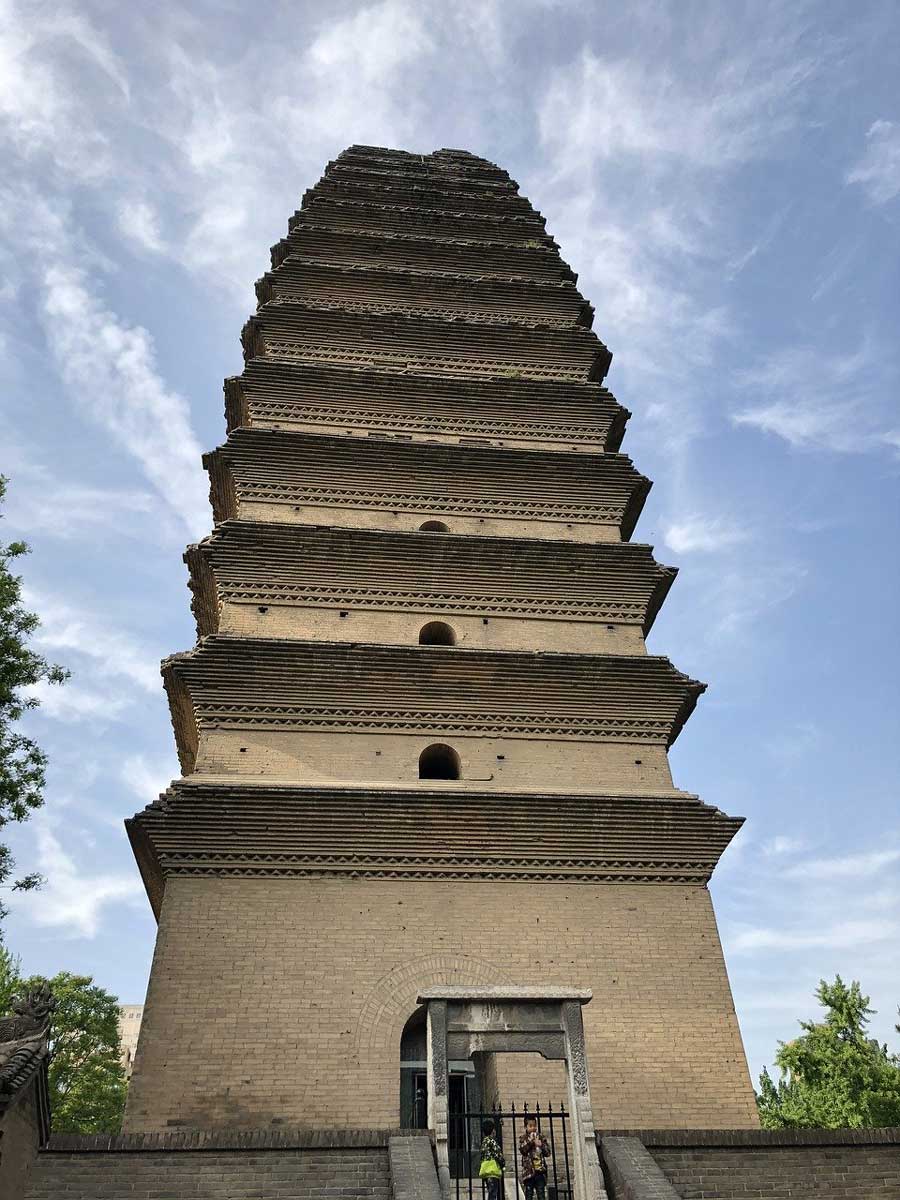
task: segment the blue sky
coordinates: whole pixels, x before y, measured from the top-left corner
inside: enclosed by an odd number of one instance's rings
[[[45,809],[12,837],[22,870],[42,867],[50,880],[43,892],[14,900],[5,933],[28,971],[84,970],[128,1001],[142,1001],[155,929],[121,823],[179,772],[157,662],[194,641],[181,550],[211,525],[200,453],[223,439],[221,380],[242,367],[238,337],[272,244],[327,160],[354,141],[427,151],[460,146],[504,165],[543,214],[597,311],[595,329],[615,353],[608,384],[633,414],[624,447],[655,484],[636,535],[681,571],[649,644],[710,687],[671,755],[677,784],[748,822],[712,882],[721,930],[753,1075],[815,1007],[811,994],[820,976],[859,978],[879,1012],[873,1028],[891,1043],[900,993],[900,827],[897,720],[898,475],[900,471],[898,234],[900,230],[900,13],[893,2],[571,3],[543,0],[351,3],[23,4],[0,0],[0,298],[2,470],[11,480],[3,537],[28,537],[27,598],[42,617],[41,650],[73,669],[71,684],[49,693],[31,726],[52,757]]]

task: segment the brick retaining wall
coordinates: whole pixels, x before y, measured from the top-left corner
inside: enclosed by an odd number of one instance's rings
[[[754,1200],[787,1196],[801,1200],[896,1200],[900,1195],[900,1128],[874,1130],[688,1131],[628,1130],[600,1134],[599,1142],[610,1185],[611,1200],[649,1200],[665,1194],[647,1161],[651,1159],[681,1200]],[[646,1149],[645,1159],[635,1147],[638,1142]]]
[[[31,1173],[24,1200],[102,1200],[114,1200],[127,1194],[130,1200],[242,1200],[251,1195],[259,1200],[309,1200],[339,1196],[341,1200],[391,1200],[386,1131],[314,1134],[263,1131],[250,1133],[199,1133],[82,1137],[59,1135],[38,1156]]]

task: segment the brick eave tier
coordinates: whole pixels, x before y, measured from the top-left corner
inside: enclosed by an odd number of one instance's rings
[[[281,298],[262,305],[244,326],[241,339],[246,359],[265,356],[353,365],[383,365],[390,369],[422,370],[451,375],[522,376],[528,378],[601,382],[610,366],[611,353],[594,333],[579,326],[561,330],[534,322],[475,320],[463,317],[359,311],[347,303],[317,304]]]
[[[616,454],[594,455],[403,442],[370,438],[335,437],[257,428],[235,430],[224,444],[203,458],[211,478],[211,496],[216,522],[238,515],[243,501],[256,501],[289,507],[334,504],[412,511],[427,515],[450,512],[469,516],[617,524],[623,539],[629,539],[652,484],[637,471],[627,456]]]
[[[416,172],[399,168],[387,162],[372,160],[334,160],[326,166],[322,180],[344,188],[380,186],[403,190],[419,187],[458,195],[463,203],[470,197],[492,197],[500,204],[511,199],[528,200],[519,195],[518,183],[510,179],[491,175],[467,175],[445,169],[435,169]]]
[[[356,177],[328,171],[302,195],[301,208],[306,208],[322,197],[341,198],[351,195],[358,199],[373,203],[410,203],[420,207],[470,214],[535,216],[543,221],[542,214],[531,205],[527,198],[514,191],[495,187],[461,188],[453,181],[445,181],[439,177],[433,180],[365,172]]]
[[[459,206],[449,209],[413,203],[374,201],[357,196],[349,187],[338,196],[329,194],[315,195],[289,218],[288,231],[308,225],[324,225],[334,228],[367,228],[376,232],[420,232],[426,236],[470,239],[514,245],[540,244],[558,248],[550,235],[546,233],[544,218],[531,209],[515,213],[462,211]]]
[[[594,310],[570,281],[539,279],[519,279],[501,280],[484,278],[474,273],[440,273],[389,266],[337,264],[291,255],[255,283],[257,298],[261,305],[278,300],[337,305],[359,304],[386,309],[462,318],[475,322],[519,322],[540,327],[564,329],[580,326],[590,330]]]
[[[598,450],[617,452],[630,414],[603,385],[592,383],[487,377],[461,378],[259,357],[248,363],[242,375],[224,381],[227,432],[258,423],[269,427],[302,423],[342,424],[352,428],[503,439],[527,437],[560,441],[595,442]]]
[[[161,666],[183,771],[193,769],[200,730],[213,727],[241,729],[290,728],[342,731],[415,732],[481,736],[499,735],[554,740],[583,740],[672,745],[707,685],[688,678],[663,657],[567,654],[336,642],[310,642],[215,636],[203,639],[195,649],[166,658]]]
[[[388,531],[228,520],[185,554],[200,638],[217,632],[221,605],[227,600],[256,604],[321,604],[359,609],[424,609],[435,613],[616,621],[638,625],[648,632],[677,572],[654,561],[650,546],[633,543],[577,543],[535,539]]]
[[[744,822],[685,794],[674,797],[497,793],[440,789],[304,787],[182,779],[125,824],[157,917],[167,877],[189,875],[295,877],[323,876],[468,880],[482,878],[543,882],[591,882],[706,885],[724,850]],[[540,847],[534,845],[534,827],[541,828]]]
[[[380,168],[414,176],[440,175],[489,183],[518,189],[517,181],[511,179],[507,171],[490,161],[466,152],[451,151],[444,149],[424,154],[373,146],[358,146],[354,145],[341,152],[336,160],[330,161],[325,170],[330,171],[337,166],[348,166]]]
[[[431,236],[415,232],[375,232],[364,226],[353,229],[321,225],[301,225],[271,247],[271,266],[276,267],[291,254],[332,263],[384,265],[421,270],[436,274],[444,272],[474,274],[506,279],[536,279],[577,281],[577,276],[548,243],[530,246],[457,237]]]

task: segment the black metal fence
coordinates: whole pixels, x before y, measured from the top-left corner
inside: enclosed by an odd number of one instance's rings
[[[500,1181],[500,1200],[519,1200],[526,1191],[518,1139],[524,1134],[526,1119],[536,1120],[538,1134],[546,1138],[551,1151],[546,1161],[546,1200],[573,1200],[571,1176],[569,1115],[563,1106],[556,1108],[550,1105],[543,1109],[537,1104],[532,1110],[526,1103],[520,1111],[513,1103],[509,1110],[451,1113],[449,1117],[448,1140],[451,1176],[454,1182],[456,1200],[482,1200],[486,1193],[486,1186],[479,1176],[483,1122],[491,1119],[494,1123],[493,1136],[501,1147],[505,1160],[504,1176]],[[537,1190],[530,1187],[526,1190],[537,1193],[528,1200],[541,1200]]]

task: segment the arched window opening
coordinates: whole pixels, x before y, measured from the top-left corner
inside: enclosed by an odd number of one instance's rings
[[[429,520],[420,525],[419,530],[425,532],[436,532],[445,533],[449,532],[448,526],[443,522],[435,520]]]
[[[456,645],[456,636],[452,627],[444,622],[438,621],[427,622],[420,630],[418,640],[420,645],[429,645],[452,646]]]
[[[433,744],[422,751],[419,760],[419,778],[435,780],[456,780],[460,778],[460,761],[459,756],[453,748],[445,744]]]

